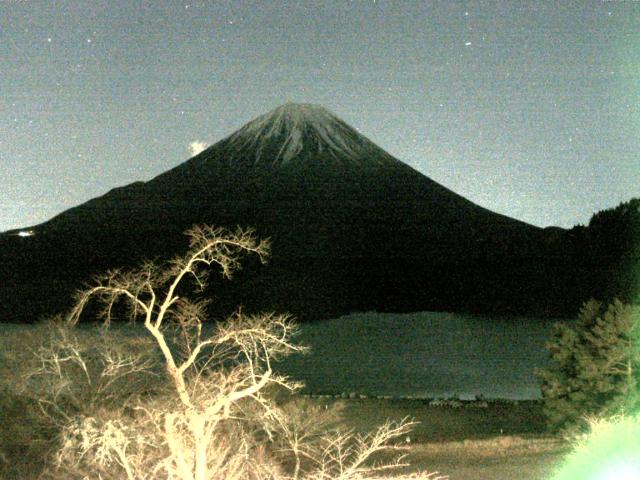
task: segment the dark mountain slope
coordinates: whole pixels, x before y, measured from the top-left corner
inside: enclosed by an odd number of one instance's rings
[[[227,311],[242,302],[248,309],[272,309],[292,312],[303,318],[317,318],[360,310],[403,311],[433,309],[512,312],[553,312],[575,300],[550,287],[549,274],[559,279],[561,258],[554,256],[549,232],[481,208],[400,162],[320,106],[288,104],[258,118],[195,157],[148,182],[133,183],[67,211],[32,229],[36,235],[24,238],[8,233],[0,236],[0,321],[30,321],[69,307],[70,294],[92,275],[113,267],[127,267],[145,258],[167,258],[187,247],[182,232],[195,223],[254,227],[259,236],[272,238],[273,254],[267,268],[251,264],[229,285],[212,285],[218,311]]]

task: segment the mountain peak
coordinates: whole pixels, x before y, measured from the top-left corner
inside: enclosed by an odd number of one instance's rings
[[[308,103],[301,103],[287,102],[266,114],[277,119],[295,123],[299,122],[312,123],[331,121],[337,117],[327,109],[321,105]]]
[[[293,162],[324,161],[329,160],[343,164],[387,163],[393,158],[323,106],[309,103],[286,103],[249,122],[228,138],[232,158],[252,159],[254,164],[269,164],[275,166],[287,165]]]

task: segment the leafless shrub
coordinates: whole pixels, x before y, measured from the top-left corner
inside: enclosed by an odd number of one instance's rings
[[[73,416],[79,414],[86,415],[98,409],[118,405],[124,408],[128,402],[141,392],[160,391],[167,388],[160,378],[161,374],[157,367],[157,355],[150,354],[149,347],[154,345],[147,339],[141,338],[135,341],[106,329],[100,329],[96,339],[96,332],[79,332],[61,319],[55,319],[42,326],[46,340],[32,353],[30,373],[24,377],[24,393],[30,392],[36,399],[45,415],[57,424],[62,425],[72,420]]]

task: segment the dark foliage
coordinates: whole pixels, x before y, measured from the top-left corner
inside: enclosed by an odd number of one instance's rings
[[[593,299],[583,305],[575,326],[558,322],[554,327],[553,336],[547,344],[553,364],[547,369],[537,371],[542,383],[541,387],[545,405],[544,410],[549,425],[552,429],[569,431],[587,428],[586,416],[601,416],[608,417],[616,414],[636,412],[640,404],[640,307],[628,305],[616,300],[607,307]]]

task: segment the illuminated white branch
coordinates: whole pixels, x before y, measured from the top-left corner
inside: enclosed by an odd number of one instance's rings
[[[80,461],[87,462],[94,477],[93,467],[121,468],[114,478],[136,479],[167,478],[178,480],[245,479],[268,480],[365,480],[389,469],[404,466],[402,456],[388,463],[372,464],[369,457],[388,448],[390,441],[407,433],[412,423],[387,424],[369,436],[357,436],[350,432],[326,433],[315,415],[301,421],[305,426],[293,424],[290,416],[271,396],[269,387],[292,392],[301,385],[277,374],[272,365],[275,360],[295,352],[304,353],[306,349],[291,342],[298,329],[287,315],[266,314],[248,315],[238,312],[202,337],[207,301],[192,301],[177,295],[186,278],[192,277],[201,290],[205,287],[209,269],[216,266],[227,279],[240,267],[242,253],[256,254],[264,263],[269,249],[267,241],[256,241],[251,231],[238,230],[234,233],[205,226],[196,226],[187,232],[191,239],[189,252],[173,260],[163,269],[149,263],[129,272],[112,271],[96,279],[96,284],[78,294],[76,304],[67,318],[67,325],[76,325],[92,300],[102,305],[101,317],[107,325],[122,304],[127,307],[131,322],[143,316],[143,326],[160,350],[172,394],[165,398],[140,398],[133,410],[141,414],[128,420],[141,430],[132,429],[120,421],[100,424],[93,418],[85,418],[77,428],[66,427],[62,450],[66,454],[73,445],[79,449],[71,464],[76,468]],[[63,370],[66,363],[75,363],[90,384],[92,378],[79,349],[71,345],[65,349],[42,353],[42,373],[65,381]],[[105,366],[98,392],[107,391],[119,377],[144,371],[149,365],[107,352],[102,356]],[[273,444],[273,460],[258,459],[266,438]],[[294,456],[278,464],[274,462],[282,452]],[[50,407],[57,407],[55,391]]]

